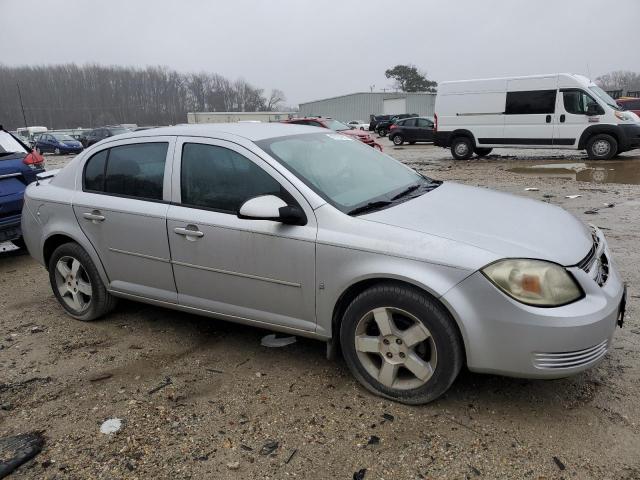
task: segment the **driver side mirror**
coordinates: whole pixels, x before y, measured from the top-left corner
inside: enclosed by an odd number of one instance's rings
[[[293,206],[289,205],[280,198],[274,195],[262,195],[248,200],[239,208],[238,218],[242,219],[263,220],[269,220],[278,222],[289,225],[306,225],[306,218],[303,211],[297,206]]]
[[[597,104],[593,103],[591,103],[587,106],[587,110],[586,115],[588,116],[592,116],[601,115],[605,113],[601,107]]]

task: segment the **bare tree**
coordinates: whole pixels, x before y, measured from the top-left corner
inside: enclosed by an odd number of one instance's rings
[[[272,89],[269,97],[267,101],[266,110],[269,111],[276,111],[281,104],[286,101],[286,97],[282,91],[278,89]]]
[[[596,83],[604,89],[607,90],[640,90],[640,73],[628,71],[614,71],[596,78]]]

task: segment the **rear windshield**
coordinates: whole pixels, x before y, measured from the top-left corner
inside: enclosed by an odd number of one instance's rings
[[[53,134],[53,136],[56,140],[63,141],[72,141],[75,139],[70,136],[71,135],[63,134]]]
[[[109,129],[112,134],[115,135],[126,133],[130,132],[130,130],[126,128],[122,127],[118,127],[120,128],[111,128]]]
[[[0,131],[0,157],[9,155],[13,153],[28,153],[24,147],[12,136],[8,133],[4,131]]]

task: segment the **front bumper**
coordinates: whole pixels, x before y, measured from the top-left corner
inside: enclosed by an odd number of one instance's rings
[[[640,124],[620,124],[620,144],[621,149],[626,150],[631,150],[636,148],[640,148]]]
[[[577,267],[568,268],[583,288],[586,296],[578,301],[561,307],[547,308],[531,307],[517,302],[500,291],[478,271],[472,275],[444,295],[441,299],[456,317],[461,328],[465,343],[468,368],[473,371],[529,378],[560,378],[580,372],[597,364],[605,355],[610,347],[620,312],[624,293],[624,286],[606,247],[605,252],[609,260],[609,276],[602,287],[586,272]]]
[[[0,219],[0,242],[14,240],[21,237],[22,234],[21,229],[21,215],[19,212],[18,214],[7,217]]]

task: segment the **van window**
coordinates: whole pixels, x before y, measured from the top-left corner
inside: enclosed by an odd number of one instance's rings
[[[511,115],[530,114],[550,114],[555,112],[556,90],[539,90],[535,91],[507,92],[505,114]]]
[[[589,95],[584,91],[575,89],[577,90],[562,90],[564,108],[567,113],[581,115],[585,115],[589,105],[593,104],[597,105],[597,102]]]

